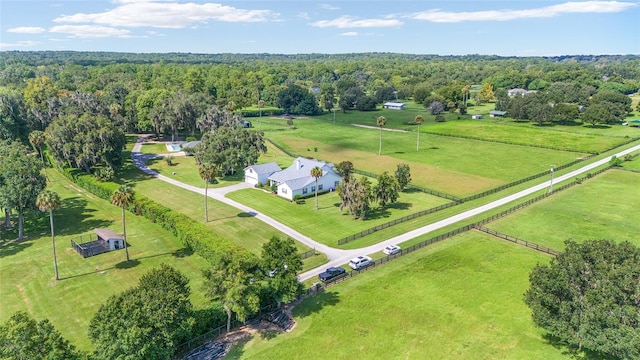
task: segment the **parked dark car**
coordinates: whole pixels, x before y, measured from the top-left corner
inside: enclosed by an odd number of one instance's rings
[[[326,271],[318,275],[318,277],[321,281],[326,282],[339,276],[346,274],[346,270],[344,268],[338,267],[331,267],[327,269],[326,270]]]

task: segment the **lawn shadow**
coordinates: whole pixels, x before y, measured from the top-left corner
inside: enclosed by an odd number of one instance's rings
[[[411,203],[403,202],[397,202],[387,206],[387,208],[391,208],[399,210],[407,210],[411,208],[412,206],[412,204]]]
[[[131,259],[128,261],[123,261],[116,264],[114,266],[115,269],[129,269],[137,266],[140,264],[140,260],[136,259]],[[159,256],[164,254],[160,254],[158,255],[153,255],[155,256]],[[146,258],[151,257],[150,255]]]
[[[30,242],[26,239],[21,241],[13,240],[0,240],[0,259],[8,256],[14,255],[28,247],[32,246],[32,242]]]
[[[591,351],[587,349],[579,349],[578,347],[568,344],[559,338],[551,334],[547,333],[543,335],[543,339],[549,344],[555,348],[561,350],[563,355],[569,356],[571,359],[590,360],[612,360],[616,359],[615,357],[607,356],[603,354]]]
[[[334,306],[339,303],[339,298],[337,292],[324,290],[317,294],[308,298],[298,305],[293,309],[293,316],[296,318],[303,318],[312,314],[320,312],[324,307],[329,306]]]
[[[260,330],[259,333],[261,339],[264,340],[268,341],[276,337],[282,332],[276,330],[270,329],[262,329],[264,330]]]
[[[192,249],[186,248],[181,248],[171,253],[173,257],[177,258],[181,258],[188,257],[194,254],[194,252]]]
[[[237,214],[237,217],[244,218],[250,217],[254,217],[258,214],[254,212],[242,212]]]
[[[87,209],[88,201],[80,197],[66,198],[62,201],[60,209],[54,211],[54,227],[56,236],[74,235],[84,233],[92,230],[95,228],[105,228],[115,223],[112,221],[94,217],[93,213],[98,211],[94,209]],[[42,216],[38,218],[42,223],[41,228],[49,230],[49,221],[48,216]]]
[[[246,336],[231,342],[231,347],[228,353],[224,357],[225,360],[232,359],[239,359],[243,358],[244,352],[244,348],[248,342],[252,339],[252,336]]]
[[[377,207],[372,209],[367,212],[366,218],[363,220],[367,221],[374,220],[382,218],[387,218],[391,216],[390,211],[386,208]]]

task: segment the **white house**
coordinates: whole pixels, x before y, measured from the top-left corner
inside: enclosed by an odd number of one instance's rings
[[[495,111],[490,111],[490,117],[502,117],[506,116],[506,111],[501,111],[493,110]]]
[[[255,185],[259,184],[257,183],[267,184],[269,176],[273,174],[282,170],[275,162],[268,163],[255,165],[251,165],[245,168],[244,169],[245,178],[245,182]]]
[[[296,195],[306,196],[315,193],[316,179],[311,174],[311,169],[317,166],[322,169],[323,173],[321,177],[317,179],[318,191],[330,191],[335,189],[341,182],[341,177],[335,172],[333,164],[315,160],[297,157],[291,166],[281,171],[275,172],[268,177],[271,184],[277,185],[277,195],[292,201]]]
[[[474,119],[478,120],[483,118],[483,116],[479,114],[475,114],[477,115],[472,115],[472,119]]]
[[[527,90],[520,88],[512,88],[514,89],[509,89],[507,92],[508,96],[512,97],[515,96],[522,96],[538,92],[534,90]]]
[[[405,105],[404,103],[394,102],[387,102],[385,103],[384,103],[383,107],[387,109],[401,110],[405,110]]]

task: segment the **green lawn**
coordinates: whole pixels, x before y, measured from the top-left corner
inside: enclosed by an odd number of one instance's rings
[[[35,319],[49,318],[56,328],[75,345],[84,350],[92,348],[87,335],[88,323],[94,314],[110,295],[119,293],[135,285],[142,274],[162,263],[168,263],[182,272],[191,280],[192,300],[196,308],[204,308],[207,302],[201,289],[204,280],[200,272],[209,265],[202,258],[185,250],[180,241],[165,230],[142,217],[126,214],[127,232],[131,262],[126,264],[124,250],[116,251],[84,259],[70,247],[70,240],[91,233],[94,227],[106,227],[120,233],[122,229],[120,208],[90,194],[69,182],[55,170],[48,168],[47,173],[51,181],[49,186],[61,196],[63,207],[53,212],[60,279],[57,283],[54,276],[48,214],[38,212],[35,218],[28,217],[25,226],[25,231],[29,238],[19,244],[7,239],[15,237],[15,233],[4,233],[0,245],[0,322],[4,323],[15,311],[28,311]]]
[[[551,128],[534,125],[526,126],[512,126],[501,124],[479,122],[475,120],[433,124],[424,128],[426,132],[459,136],[469,136],[494,141],[502,141],[517,144],[547,147],[570,151],[597,153],[627,141],[625,137],[618,137],[560,131],[555,131]]]
[[[229,193],[227,197],[252,207],[260,212],[268,215],[317,241],[336,247],[339,239],[393,220],[446,203],[447,200],[416,191],[402,192],[397,203],[384,210],[377,210],[374,202],[373,209],[366,220],[356,220],[345,212],[340,211],[339,207],[340,201],[337,192],[327,193],[318,196],[318,210],[315,209],[315,197],[307,198],[302,205],[288,201],[268,192],[255,189],[246,189]],[[400,233],[411,229],[399,224],[394,226]]]
[[[409,163],[414,184],[458,196],[470,195],[547,170],[551,164],[563,164],[587,155],[583,153],[563,152],[553,150],[426,134],[422,134],[420,140],[420,151],[416,150],[416,133],[382,132],[382,156],[378,156],[379,131],[375,129],[367,129],[346,125],[334,125],[328,122],[310,119],[296,121],[298,129],[290,131],[269,133],[269,137],[298,155],[314,157],[335,163],[347,160],[351,161],[356,168],[377,173],[385,171],[393,172],[398,163]]]
[[[607,239],[615,241],[627,240],[640,247],[640,224],[637,220],[637,215],[640,211],[640,199],[638,188],[640,181],[640,173],[636,173],[618,170],[610,170],[604,173],[519,211],[511,215],[485,225],[490,228],[516,237],[558,250],[563,250],[566,238],[579,242],[596,239]]]
[[[142,145],[141,152],[147,154],[165,154],[169,153],[169,152],[166,147],[165,143],[147,142],[149,143],[143,143]]]
[[[476,232],[469,232],[409,255],[330,288],[323,293],[305,300],[293,310],[298,325],[291,332],[277,335],[272,333],[258,334],[234,347],[227,359],[309,359],[322,358],[348,359],[355,355],[373,359],[571,359],[561,348],[554,347],[544,337],[545,332],[533,325],[528,307],[523,303],[523,294],[528,287],[528,274],[536,263],[547,263],[549,257],[523,247],[491,238]]]

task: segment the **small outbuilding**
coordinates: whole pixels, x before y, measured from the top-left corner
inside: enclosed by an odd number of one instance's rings
[[[107,244],[110,251],[122,248],[124,247],[124,238],[120,235],[116,234],[116,233],[109,229],[101,228],[95,228],[94,231],[98,238],[98,241],[103,241]]]
[[[493,110],[495,111],[490,111],[490,117],[504,117],[506,115],[506,111],[501,111]]]
[[[476,115],[472,115],[472,119],[476,119],[476,120],[484,118],[482,117],[484,116],[477,114]]]
[[[383,107],[386,109],[401,110],[405,110],[405,105],[404,103],[394,102],[387,102],[383,104]]]

